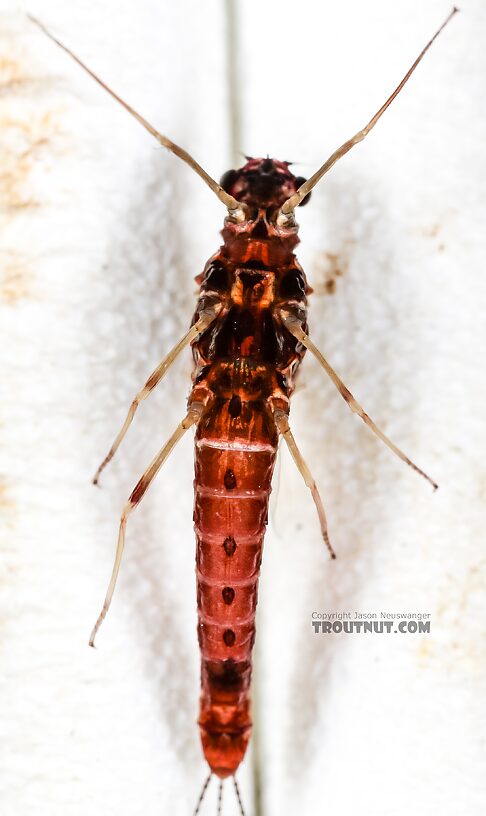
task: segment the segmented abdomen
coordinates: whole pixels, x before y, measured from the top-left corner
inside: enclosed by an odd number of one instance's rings
[[[239,398],[218,403],[208,411],[196,434],[195,468],[195,526],[197,542],[198,628],[202,664],[201,675],[202,685],[199,722],[204,754],[212,770],[221,778],[233,774],[244,756],[251,731],[249,692],[251,673],[251,655],[255,634],[255,618],[258,580],[271,484],[277,446],[277,432],[271,415],[262,402],[242,402]]]

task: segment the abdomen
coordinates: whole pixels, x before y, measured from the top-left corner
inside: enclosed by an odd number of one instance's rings
[[[239,413],[235,416],[235,402],[217,402],[199,424],[196,436],[195,467],[195,512],[198,621],[198,633],[201,652],[201,694],[199,723],[204,754],[213,772],[222,778],[234,773],[244,756],[251,731],[250,699],[251,657],[254,639],[258,581],[271,485],[277,446],[277,432],[271,415],[261,402],[239,402]]]

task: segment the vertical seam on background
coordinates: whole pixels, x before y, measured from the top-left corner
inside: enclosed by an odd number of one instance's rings
[[[241,108],[240,75],[238,69],[241,28],[238,24],[237,5],[237,0],[225,0],[225,32],[228,114],[229,139],[230,143],[231,166],[237,168],[241,162]],[[255,816],[264,816],[261,793],[261,766],[259,702],[256,683],[253,681],[252,694],[253,729],[252,740],[252,776],[254,792],[254,810]],[[253,665],[262,663],[258,658],[259,649],[257,641],[254,651]]]
[[[238,67],[239,55],[237,0],[225,0],[225,33],[227,88],[230,149],[232,167],[237,167],[240,163],[241,137],[241,102]]]

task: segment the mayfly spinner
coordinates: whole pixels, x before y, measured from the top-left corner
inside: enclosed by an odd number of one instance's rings
[[[403,87],[433,42],[457,11],[454,7],[443,24],[429,41],[392,94],[364,128],[338,148],[308,180],[294,175],[286,162],[268,158],[249,158],[243,168],[226,171],[219,184],[182,148],[157,131],[36,20],[30,18],[163,145],[189,165],[200,176],[227,209],[221,246],[196,279],[201,288],[191,327],[150,376],[132,402],[126,420],[94,478],[95,484],[120,445],[140,404],[160,382],[180,352],[191,345],[195,362],[187,414],[134,487],[122,513],[115,562],[105,601],[90,638],[91,646],[110,606],[122,557],[127,522],[178,441],[191,426],[195,426],[195,490],[194,517],[197,545],[196,565],[197,579],[198,636],[201,653],[201,688],[199,726],[204,755],[211,770],[196,807],[197,813],[212,773],[221,780],[232,775],[242,812],[235,772],[243,759],[251,734],[250,689],[258,582],[270,492],[279,436],[283,437],[315,503],[324,542],[334,559],[323,505],[315,482],[289,427],[290,401],[298,369],[307,349],[315,356],[351,409],[402,460],[436,488],[436,483],[395,445],[368,416],[309,337],[306,316],[307,295],[311,292],[294,252],[299,240],[294,208],[308,201],[310,192],[335,163],[368,134]]]

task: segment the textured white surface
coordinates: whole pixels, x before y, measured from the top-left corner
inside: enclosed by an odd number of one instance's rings
[[[302,245],[299,256],[315,289],[310,316],[313,337],[371,415],[442,486],[436,495],[362,427],[309,357],[291,410],[294,433],[322,489],[338,561],[327,562],[310,498],[284,451],[267,539],[260,595],[257,647],[255,757],[261,788],[260,813],[380,816],[483,815],[486,805],[479,747],[484,735],[484,468],[481,456],[484,440],[484,42],[486,18],[484,3],[467,2],[373,134],[335,168],[300,215]],[[196,177],[160,148],[7,2],[2,0],[2,36],[2,310],[1,491],[4,522],[0,619],[2,648],[0,809],[5,816],[190,814],[204,774],[196,727],[198,683],[193,562],[191,439],[186,438],[129,524],[126,555],[115,601],[94,652],[86,646],[110,573],[120,508],[140,473],[183,414],[191,366],[187,354],[143,409],[98,492],[88,481],[115,433],[133,394],[191,318],[195,276],[217,246],[222,209]],[[367,121],[449,9],[442,1],[299,3],[239,1],[244,153],[299,161],[298,172],[307,175],[338,145]],[[109,0],[77,4],[31,0],[28,6],[154,124],[185,147],[216,177],[228,166],[228,100],[226,95],[223,4],[218,0],[122,4]],[[314,636],[309,620],[313,611],[423,611],[432,613],[432,635]],[[249,816],[253,813],[250,761],[241,775]],[[326,282],[339,269],[334,295],[326,294]],[[224,816],[236,813],[228,788]],[[214,790],[204,812],[215,813]]]

